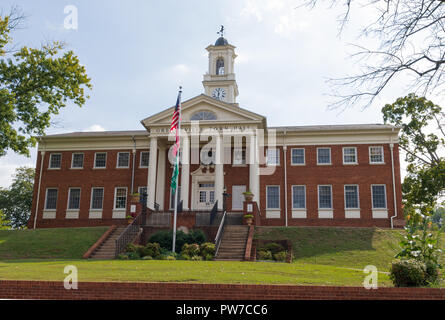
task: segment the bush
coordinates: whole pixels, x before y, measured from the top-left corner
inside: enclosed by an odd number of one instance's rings
[[[117,259],[122,260],[128,260],[129,258],[128,254],[119,254],[117,257]]]
[[[214,258],[214,254],[208,254],[202,257],[204,257],[204,260],[208,261],[212,261]]]
[[[413,259],[407,260],[393,260],[390,271],[390,278],[396,287],[418,287],[427,285],[426,272],[426,266],[424,263],[417,261]]]
[[[280,252],[285,251],[285,249],[281,244],[272,242],[271,243],[267,243],[263,248],[265,251],[269,251],[273,254],[279,253]]]
[[[185,254],[181,254],[179,258],[181,260],[191,260],[191,257],[189,255]]]
[[[198,256],[200,253],[200,248],[198,244],[184,244],[181,252],[182,254],[186,254],[193,257],[194,256]]]
[[[434,263],[432,262],[428,262],[430,263],[426,263],[426,281],[430,284],[435,284],[438,282],[439,278],[439,270],[438,266]]]
[[[145,256],[141,259],[144,260],[153,260],[153,257],[149,255],[147,256]]]
[[[198,230],[191,230],[187,236],[186,243],[191,244],[191,243],[195,243],[200,245],[204,243],[206,240],[206,238],[204,233],[202,230],[196,229]]]
[[[287,257],[287,253],[286,251],[282,251],[273,255],[274,260],[282,262],[285,262]]]
[[[147,243],[145,247],[143,248],[141,256],[148,256],[155,257],[161,254],[160,246],[159,243]]]
[[[136,260],[141,258],[140,254],[137,252],[132,252],[128,253],[128,258],[131,260]]]
[[[183,232],[179,230],[176,234],[176,248],[182,248],[185,243],[190,244],[195,243],[200,244],[205,242],[206,240],[204,233],[200,230],[191,230],[188,235]],[[154,242],[159,243],[161,248],[171,251],[172,247],[173,231],[169,231],[165,230],[166,231],[159,231],[154,234],[149,238],[149,242]]]
[[[175,256],[171,255],[170,255],[166,257],[166,260],[176,260]]]
[[[271,251],[261,250],[257,252],[257,259],[260,260],[272,260],[272,255]]]
[[[137,250],[137,246],[134,244],[132,243],[128,243],[130,244],[127,244],[126,248],[126,252],[136,252]]]
[[[191,260],[194,261],[202,261],[202,257],[198,255],[194,255],[196,256],[192,256]]]
[[[215,253],[215,245],[214,243],[206,242],[204,243],[202,243],[200,247],[200,254],[202,257],[206,257],[209,255],[211,255],[213,257]]]

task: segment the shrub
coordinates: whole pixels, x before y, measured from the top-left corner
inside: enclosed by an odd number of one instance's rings
[[[141,258],[141,257],[138,252],[132,252],[128,253],[128,258],[131,260],[136,260]]]
[[[196,256],[192,256],[191,260],[194,261],[202,261],[202,257],[198,255],[194,255]]]
[[[182,249],[181,253],[186,254],[193,257],[194,256],[198,256],[200,253],[200,248],[198,244],[184,244],[182,248]]]
[[[185,234],[184,232],[179,230],[176,234],[176,245],[175,243],[176,248],[182,248],[185,243],[190,244],[195,243],[200,244],[205,242],[206,240],[204,233],[200,230],[191,230],[189,234]],[[161,248],[171,251],[172,247],[173,231],[168,231],[159,231],[154,234],[149,238],[149,242],[154,242],[159,243]]]
[[[257,259],[260,260],[272,260],[272,255],[271,251],[261,250],[257,252]]]
[[[166,260],[176,260],[175,256],[171,255],[170,255],[166,257]]]
[[[263,249],[266,251],[270,251],[273,255],[274,254],[281,252],[286,250],[285,249],[281,244],[272,242],[266,244]]]
[[[204,260],[208,261],[212,261],[214,258],[214,254],[208,254],[204,256]]]
[[[148,256],[155,257],[161,254],[160,246],[159,243],[147,243],[145,247],[143,249],[143,254],[140,256]]]
[[[132,243],[128,243],[126,247],[126,252],[135,252],[137,251],[137,247],[136,245]]]
[[[273,255],[274,260],[282,262],[285,262],[287,257],[287,252],[285,251],[281,251],[281,252],[274,254]]]
[[[186,243],[190,244],[193,243],[199,244],[199,245],[205,242],[206,240],[206,238],[204,233],[202,230],[196,229],[198,230],[191,230],[187,236]]]
[[[427,263],[426,264],[426,281],[430,284],[435,284],[438,282],[439,278],[439,269],[435,263],[429,262]]]
[[[128,254],[119,254],[117,257],[117,259],[122,260],[128,260],[129,258]]]
[[[191,260],[191,257],[189,255],[185,254],[181,254],[179,258],[181,260]]]
[[[206,257],[206,256],[210,255],[213,257],[215,253],[215,245],[214,243],[206,242],[204,243],[202,243],[200,247],[200,254],[202,257]]]
[[[426,285],[426,265],[423,263],[413,259],[407,260],[393,260],[390,271],[390,278],[396,287],[417,287]]]
[[[153,257],[149,255],[147,256],[145,256],[141,259],[144,260],[153,260]]]

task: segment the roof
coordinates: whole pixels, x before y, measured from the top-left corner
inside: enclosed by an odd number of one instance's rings
[[[216,46],[224,46],[229,44],[227,40],[223,37],[220,37],[216,40],[215,45]]]
[[[109,137],[116,136],[114,137],[125,136],[145,136],[148,134],[146,130],[129,130],[125,131],[104,131],[82,132],[74,132],[58,134],[54,134],[50,135],[42,136],[44,138],[62,138],[67,137],[65,138],[76,137]]]
[[[345,125],[319,125],[297,126],[288,126],[268,127],[268,129],[274,129],[278,131],[288,131],[292,132],[299,131],[332,131],[365,130],[375,130],[388,129],[386,130],[394,129],[399,130],[399,127],[394,126],[386,124],[347,124]]]

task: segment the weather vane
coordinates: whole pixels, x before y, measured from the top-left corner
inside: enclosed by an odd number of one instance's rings
[[[216,33],[221,35],[221,37],[223,37],[224,31],[224,27],[225,26],[221,25],[221,28],[219,32]]]

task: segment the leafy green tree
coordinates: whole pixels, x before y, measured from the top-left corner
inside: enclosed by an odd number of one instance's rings
[[[444,202],[434,210],[432,217],[432,221],[436,224],[437,224],[439,228],[445,227],[445,200]]]
[[[35,171],[33,168],[25,167],[20,167],[16,169],[11,186],[7,189],[0,188],[0,210],[2,210],[8,223],[8,225],[15,229],[20,229],[25,228],[30,216],[32,203]]]
[[[7,230],[11,229],[10,222],[11,221],[6,220],[5,215],[2,211],[1,209],[0,211],[0,230]]]
[[[422,209],[423,214],[427,214],[427,212],[432,210],[441,194],[445,189],[445,157],[439,153],[445,146],[445,133],[441,122],[444,116],[441,110],[441,107],[423,97],[419,97],[414,94],[410,94],[405,97],[398,98],[395,103],[385,105],[382,110],[384,121],[400,127],[399,147],[406,153],[405,159],[408,163],[406,176],[403,183],[402,188],[405,204],[405,206],[416,206]],[[432,133],[427,133],[428,127],[435,128]]]
[[[92,88],[84,67],[80,63],[78,57],[71,51],[64,50],[65,45],[56,41],[43,46],[37,49],[24,46],[18,50],[11,46],[12,42],[11,33],[20,23],[23,18],[16,9],[10,15],[0,15],[0,156],[4,156],[8,148],[17,153],[29,156],[29,148],[35,146],[36,142],[35,136],[45,135],[45,131],[50,125],[51,117],[58,114],[60,109],[66,106],[69,101],[80,107],[85,103],[87,97],[84,92],[85,88]]]

